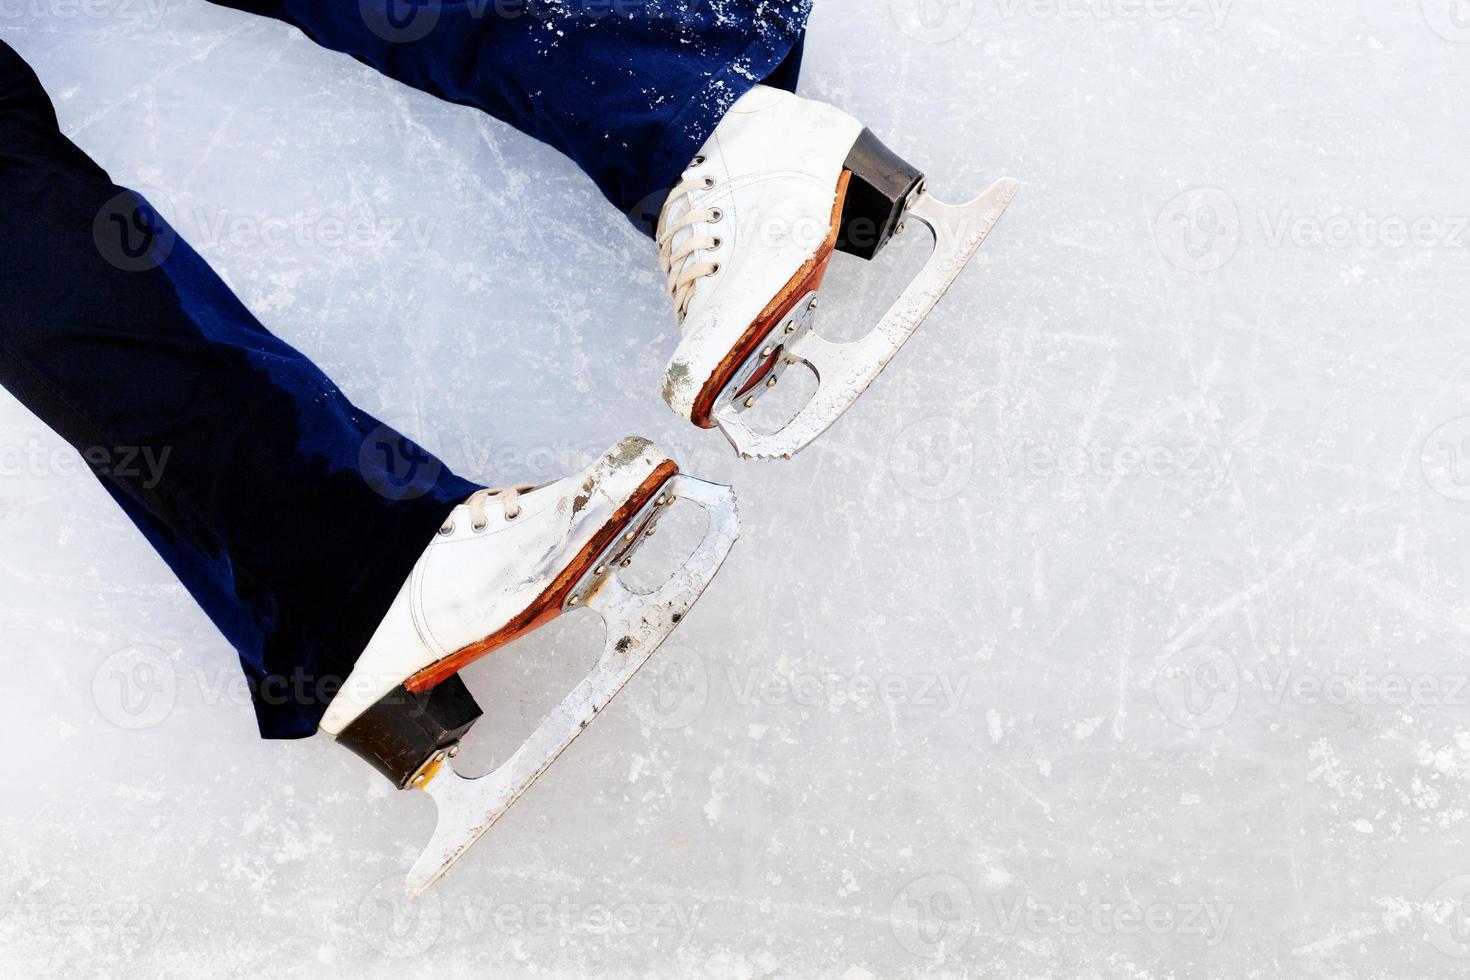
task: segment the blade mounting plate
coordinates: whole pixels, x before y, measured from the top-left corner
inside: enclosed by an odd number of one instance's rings
[[[741,369],[717,402],[713,415],[717,425],[743,458],[788,458],[810,443],[840,417],[867,388],[921,324],[976,253],[1021,186],[1013,178],[1002,178],[976,199],[964,205],[943,205],[922,189],[913,197],[906,220],[919,220],[934,233],[934,250],[924,267],[879,322],[864,338],[848,343],[831,343],[811,329],[814,296],[804,297],[795,315],[778,326],[762,349],[780,345],[779,371],[800,361],[816,374],[819,387],[803,408],[782,428],[769,434],[757,431],[741,416],[753,394],[744,390],[763,361],[760,353]]]

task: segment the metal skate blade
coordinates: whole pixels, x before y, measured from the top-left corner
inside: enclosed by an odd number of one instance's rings
[[[854,403],[920,325],[974,255],[1010,203],[1020,185],[1012,178],[1001,178],[977,199],[960,206],[942,204],[924,191],[915,198],[906,220],[919,220],[934,232],[934,251],[920,272],[873,330],[860,340],[848,343],[832,343],[812,331],[803,331],[783,349],[787,363],[805,362],[818,377],[818,390],[788,424],[772,434],[755,431],[741,416],[742,404],[723,394],[713,414],[717,425],[744,458],[788,458],[812,442]]]
[[[648,594],[631,592],[615,573],[606,576],[592,590],[584,605],[597,611],[606,622],[606,647],[588,676],[548,714],[515,753],[489,774],[472,778],[457,773],[447,761],[421,788],[437,802],[438,824],[428,846],[407,876],[406,891],[414,897],[428,889],[506,812],[626,684],[683,618],[717,573],[739,534],[739,518],[732,489],[676,474],[659,491],[698,504],[707,511],[708,527],[702,540],[686,562],[663,586]]]

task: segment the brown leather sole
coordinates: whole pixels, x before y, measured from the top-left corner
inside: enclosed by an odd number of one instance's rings
[[[678,473],[678,465],[669,459],[655,468],[634,494],[617,509],[612,518],[556,577],[546,591],[529,606],[498,631],[420,670],[405,681],[404,686],[410,693],[431,689],[464,667],[560,615],[567,597],[598,557],[612,545],[628,523],[658,492],[665,482]]]

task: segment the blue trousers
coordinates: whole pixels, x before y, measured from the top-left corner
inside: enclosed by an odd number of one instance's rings
[[[74,448],[236,650],[252,691],[260,732],[267,739],[309,736],[447,510],[478,488],[407,438],[360,410],[306,357],[270,333],[147,201],[120,186],[61,133],[50,101],[29,65],[0,41],[0,213],[17,233],[0,236],[0,383]],[[323,45],[352,55],[393,77],[453,101],[474,105],[568,154],[634,221],[649,220],[634,207],[647,198],[653,212],[730,103],[759,81],[792,86],[809,3],[756,0],[484,0],[477,4],[428,0],[230,0],[229,4],[291,22]]]

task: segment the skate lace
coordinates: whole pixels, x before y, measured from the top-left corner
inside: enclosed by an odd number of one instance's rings
[[[519,500],[520,495],[536,489],[534,485],[519,485],[505,488],[487,488],[476,491],[465,501],[470,513],[472,530],[483,531],[488,525],[487,507],[491,501],[497,501],[503,504],[504,518],[508,521],[515,520],[522,512]],[[440,529],[441,534],[450,534],[454,529],[454,523],[449,519]]]
[[[715,186],[714,177],[697,175],[694,170],[705,162],[705,157],[696,157],[669,195],[660,213],[657,228],[657,238],[662,266],[667,278],[667,287],[681,322],[686,314],[698,280],[719,273],[719,262],[697,261],[696,254],[720,248],[722,241],[718,236],[689,234],[676,245],[675,241],[681,232],[703,223],[718,223],[723,217],[723,211],[716,207],[696,208],[693,202],[693,194],[709,190]]]

